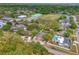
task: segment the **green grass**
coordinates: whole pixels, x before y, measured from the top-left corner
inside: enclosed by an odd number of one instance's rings
[[[40,19],[45,20],[55,20],[60,19],[58,18],[62,15],[60,14],[46,14],[48,15],[44,15],[40,17]]]

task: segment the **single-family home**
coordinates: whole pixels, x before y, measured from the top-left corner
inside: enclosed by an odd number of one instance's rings
[[[53,42],[57,42],[59,44],[57,45],[68,47],[70,47],[71,43],[71,40],[68,38],[63,37],[58,35],[54,35],[54,37],[52,39]]]
[[[17,32],[19,28],[20,29],[23,29],[25,32],[27,29],[27,27],[25,25],[21,24],[17,24],[11,27],[11,29],[12,31]]]
[[[17,32],[18,31],[16,26],[11,26],[11,29],[10,30],[14,31],[12,32]]]
[[[26,15],[22,15],[18,16],[19,19],[23,19],[27,17]]]
[[[54,35],[53,39],[51,40],[55,42],[56,42],[60,45],[63,43],[64,39],[64,37],[58,35]]]
[[[68,38],[64,38],[63,45],[67,47],[70,47],[72,43],[72,41]]]
[[[17,22],[22,20],[23,19],[16,18],[15,21]]]
[[[25,15],[21,15],[19,16],[15,19],[16,22],[17,20],[17,22],[25,19],[26,18],[28,17]]]
[[[40,32],[35,36],[34,35],[33,41],[38,42],[38,41],[42,41],[43,39],[43,35],[46,33]]]
[[[71,26],[71,25],[68,20],[62,20],[60,23],[62,29],[65,29]]]
[[[27,28],[25,25],[21,24],[17,24],[16,26],[17,28],[21,28],[25,30],[26,32]]]
[[[32,42],[32,37],[30,36],[21,36],[21,37],[24,41],[25,42]]]
[[[12,18],[8,16],[4,16],[1,18],[8,21],[13,19]]]
[[[1,28],[5,25],[7,24],[2,20],[0,20],[0,28]]]

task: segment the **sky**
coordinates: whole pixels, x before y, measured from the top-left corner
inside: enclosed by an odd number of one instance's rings
[[[79,0],[0,0],[0,3],[79,3]]]

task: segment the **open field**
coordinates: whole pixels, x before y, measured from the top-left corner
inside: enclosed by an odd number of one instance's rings
[[[58,19],[61,15],[62,14],[46,14],[48,15],[44,15],[40,17],[40,19],[45,20],[54,20]]]

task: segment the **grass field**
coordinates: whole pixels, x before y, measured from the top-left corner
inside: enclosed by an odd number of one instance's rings
[[[48,15],[44,15],[40,17],[40,19],[45,20],[56,20],[62,15],[60,14],[46,14]]]

